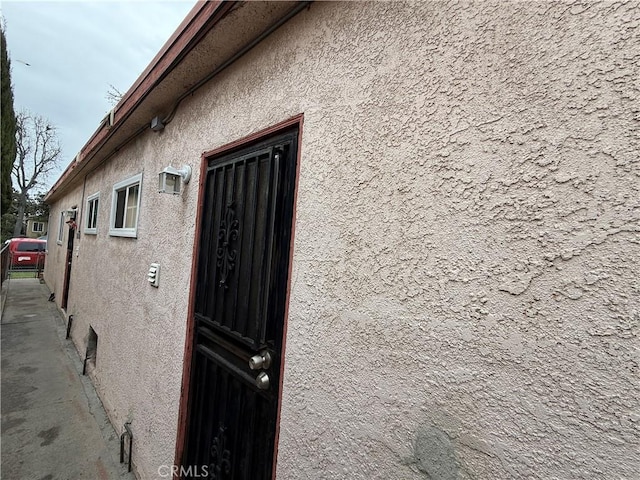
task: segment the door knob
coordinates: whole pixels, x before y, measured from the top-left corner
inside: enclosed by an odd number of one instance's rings
[[[265,350],[259,354],[252,356],[249,360],[249,366],[251,370],[266,369],[270,367],[271,361],[271,356],[269,352]]]
[[[259,389],[263,390],[267,390],[268,389],[270,384],[270,380],[268,374],[264,372],[261,372],[257,375],[256,380],[256,385]]]

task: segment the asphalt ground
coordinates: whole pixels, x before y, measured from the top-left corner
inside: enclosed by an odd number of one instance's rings
[[[120,479],[135,480],[133,474],[128,473],[125,465],[119,463],[120,442],[88,377],[82,375],[83,364],[71,340],[65,340],[66,330],[65,321],[53,303],[48,301],[50,293],[47,287],[36,279],[11,279],[2,287],[6,298],[0,326],[1,346],[1,477],[7,480],[92,480]]]

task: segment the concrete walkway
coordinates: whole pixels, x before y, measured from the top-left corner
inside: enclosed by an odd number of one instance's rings
[[[36,279],[12,279],[4,283],[7,296],[1,322],[1,356],[2,478],[9,480],[61,480],[134,479],[119,462],[119,438],[108,421],[102,405],[88,377],[82,377],[82,363],[71,341],[64,339],[66,332],[64,321],[52,302],[48,302],[49,290]]]

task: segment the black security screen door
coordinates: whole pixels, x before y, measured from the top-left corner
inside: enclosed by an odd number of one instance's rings
[[[186,447],[182,465],[202,474],[205,465],[210,478],[265,480],[272,477],[283,329],[296,172],[297,140],[298,133],[296,129],[241,150],[209,160],[206,175],[196,287],[194,337],[190,389],[190,405]]]

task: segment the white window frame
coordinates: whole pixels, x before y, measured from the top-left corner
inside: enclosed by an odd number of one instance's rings
[[[85,224],[84,233],[97,235],[97,229],[98,223],[97,218],[100,205],[100,192],[94,194],[87,197],[85,213]],[[97,209],[96,207],[93,213],[93,216],[95,227],[89,227],[89,220],[92,218],[91,215],[94,202],[97,202]]]
[[[44,222],[38,221],[32,221],[32,231],[35,233],[40,233],[44,232]],[[37,229],[36,226],[40,226],[40,229]]]
[[[120,182],[116,183],[113,187],[112,192],[112,201],[109,234],[111,236],[129,237],[136,238],[137,236],[137,231],[140,215],[140,206],[142,194],[142,173],[140,173]],[[122,227],[118,229],[115,225],[116,218],[117,196],[118,191],[127,190],[127,193],[125,197],[125,211],[123,220],[123,224],[126,224],[126,213],[128,197],[128,188],[138,184],[138,195],[136,209],[136,214],[135,227],[131,228]]]
[[[62,243],[64,235],[64,228],[63,228],[65,223],[64,221],[65,215],[65,211],[61,211],[60,213],[59,220],[59,226],[58,230],[57,243],[58,245],[62,245]]]

